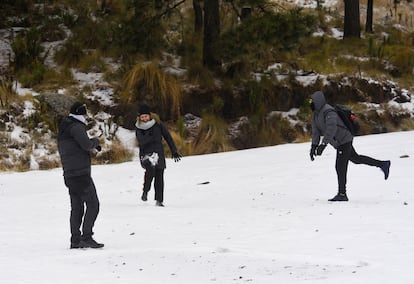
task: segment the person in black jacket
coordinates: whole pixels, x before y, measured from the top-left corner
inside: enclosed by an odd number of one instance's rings
[[[71,205],[70,221],[71,237],[70,249],[81,248],[100,248],[105,245],[96,242],[92,237],[94,224],[99,212],[99,202],[94,183],[91,177],[91,161],[90,152],[95,149],[100,151],[99,139],[95,138],[89,138],[86,131],[86,120],[84,116],[87,112],[86,106],[79,102],[77,102],[71,107],[69,116],[63,118],[59,126],[58,139],[58,150],[60,155],[63,168],[64,181],[69,190]],[[86,204],[86,213],[83,205]],[[80,229],[82,224],[82,234]]]
[[[164,171],[166,167],[165,155],[162,140],[163,137],[170,148],[174,161],[176,162],[180,161],[181,156],[178,152],[173,140],[169,132],[161,122],[157,122],[153,117],[148,106],[146,105],[141,105],[138,114],[136,125],[136,136],[139,146],[139,153],[141,165],[145,170],[143,192],[141,197],[142,201],[147,201],[147,195],[151,187],[153,179],[155,179],[154,183],[156,206],[163,206],[164,194]]]
[[[388,180],[391,162],[388,160],[382,161],[374,159],[370,157],[358,154],[353,147],[353,136],[337,114],[334,108],[326,102],[325,96],[320,90],[311,95],[311,107],[313,112],[312,121],[312,141],[310,153],[311,162],[317,156],[321,156],[328,143],[331,144],[337,151],[335,168],[336,168],[338,183],[338,194],[328,201],[349,201],[346,193],[347,173],[348,165],[350,161],[356,164],[363,164],[380,168],[384,174],[384,178]],[[321,136],[323,136],[322,142],[320,144]]]

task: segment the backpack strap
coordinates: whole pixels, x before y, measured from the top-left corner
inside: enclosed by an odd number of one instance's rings
[[[339,116],[338,111],[334,108],[330,108],[324,111],[324,118],[330,111],[331,113],[331,111],[336,113],[339,118]],[[345,129],[349,131],[348,127],[343,123],[345,125],[342,125],[338,123],[337,122],[337,127],[339,127]],[[341,117],[340,119],[342,120]]]

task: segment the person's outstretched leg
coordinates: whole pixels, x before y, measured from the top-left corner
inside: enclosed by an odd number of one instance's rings
[[[378,160],[364,155],[359,155],[355,150],[353,146],[351,148],[350,161],[356,164],[366,164],[366,165],[378,167],[383,171],[385,180],[386,179],[388,179],[391,162],[389,160],[383,161]]]

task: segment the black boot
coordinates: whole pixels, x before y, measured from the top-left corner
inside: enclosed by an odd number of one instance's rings
[[[77,249],[81,248],[80,245],[81,236],[76,235],[72,235],[70,239],[70,249]]]
[[[327,200],[330,201],[348,201],[348,197],[347,197],[346,193],[338,193],[336,196],[331,199]]]
[[[80,248],[92,248],[97,249],[95,248],[100,248],[104,247],[104,244],[98,243],[91,237],[89,237],[85,239],[80,241]]]
[[[70,249],[77,249],[81,248],[80,243],[81,242],[75,242],[77,243],[71,242]]]
[[[143,201],[147,201],[147,193],[145,190],[142,194],[141,199]]]
[[[156,206],[163,207],[164,207],[163,203],[159,201],[156,201]]]
[[[389,176],[389,172],[391,163],[389,160],[387,161],[382,162],[381,169],[384,173],[384,177],[386,181],[387,180]]]

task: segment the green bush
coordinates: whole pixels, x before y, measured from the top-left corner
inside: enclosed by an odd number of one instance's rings
[[[283,13],[272,14],[268,13],[262,15],[249,17],[245,20],[236,28],[223,33],[218,49],[221,58],[227,62],[240,58],[246,54],[253,54],[259,52],[265,46],[277,50],[289,50],[298,46],[302,38],[311,34],[315,28],[316,24],[316,18],[312,15],[303,13],[301,9],[294,9]],[[262,48],[258,48],[260,45]]]
[[[98,52],[94,52],[91,54],[86,55],[80,59],[79,66],[78,66],[80,71],[86,73],[90,72],[101,73],[105,72],[106,68],[106,65],[103,59],[103,55]]]
[[[392,64],[399,70],[401,74],[411,74],[413,73],[414,63],[414,53],[411,47],[399,46],[396,46],[392,47],[386,47],[385,53],[387,57],[389,57]]]
[[[71,38],[67,40],[67,41],[55,54],[54,59],[58,64],[63,65],[69,67],[73,67],[77,65],[80,61],[84,54],[82,47],[82,45],[74,40],[74,38]]]
[[[44,78],[44,75],[47,69],[43,64],[38,62],[34,62],[34,63],[30,65],[27,69],[21,70],[18,72],[18,76],[17,76],[23,87],[33,87],[38,84],[42,82]]]
[[[11,44],[11,46],[15,56],[14,57],[13,63],[15,70],[19,70],[25,68],[30,67],[31,64],[45,61],[40,56],[43,49],[41,45],[41,35],[39,31],[35,28],[30,28],[29,30],[19,33]]]

